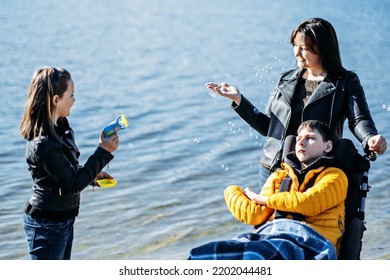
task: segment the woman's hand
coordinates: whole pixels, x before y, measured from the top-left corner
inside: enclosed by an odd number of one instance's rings
[[[240,104],[242,97],[238,90],[234,87],[226,83],[221,83],[221,85],[220,86],[212,82],[208,83],[206,83],[205,86],[209,89],[213,90],[216,93],[235,102],[238,106]]]
[[[104,137],[103,130],[100,135],[99,142],[99,146],[107,151],[111,153],[115,151],[118,147],[119,143],[119,138],[116,132],[109,137],[107,138]]]
[[[368,140],[367,144],[370,151],[373,151],[380,155],[385,153],[385,152],[387,149],[387,142],[385,138],[383,136],[379,135],[375,135]]]

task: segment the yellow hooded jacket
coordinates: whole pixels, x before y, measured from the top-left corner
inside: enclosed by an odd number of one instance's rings
[[[304,222],[328,239],[335,247],[338,253],[341,239],[344,231],[345,211],[345,206],[344,202],[347,196],[348,180],[344,172],[338,168],[322,166],[309,171],[300,185],[297,176],[291,166],[282,162],[282,169],[278,170],[271,174],[262,189],[260,195],[268,196],[267,205],[261,205],[254,202],[247,198],[239,186],[229,186],[224,193],[226,202],[230,211],[238,220],[251,225],[258,225],[274,219],[275,210],[298,213],[305,216]],[[285,192],[279,192],[280,185],[282,181],[288,174],[292,179],[292,183],[289,191]],[[307,189],[306,188],[311,179],[316,176],[313,186]]]

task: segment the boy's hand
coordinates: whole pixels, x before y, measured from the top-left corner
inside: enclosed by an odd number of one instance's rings
[[[259,204],[266,205],[267,203],[268,197],[266,196],[261,195],[257,194],[256,193],[252,191],[247,187],[248,188],[245,188],[243,192],[250,200],[255,202]]]
[[[247,187],[248,188],[245,188],[243,192],[249,199],[253,200],[254,198],[257,194],[252,191]]]

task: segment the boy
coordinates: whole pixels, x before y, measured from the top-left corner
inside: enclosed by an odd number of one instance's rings
[[[281,169],[271,174],[259,195],[247,188],[243,193],[239,186],[229,186],[225,191],[225,200],[232,214],[239,220],[248,224],[263,224],[252,233],[244,234],[228,241],[213,242],[191,250],[190,259],[337,259],[337,255],[344,228],[345,202],[347,194],[348,183],[347,176],[339,169],[331,166],[334,158],[329,155],[333,147],[330,130],[325,124],[318,121],[311,120],[304,122],[299,126],[296,140],[295,151],[286,155]]]

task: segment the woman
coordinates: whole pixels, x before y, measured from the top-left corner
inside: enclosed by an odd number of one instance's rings
[[[291,34],[290,41],[293,46],[298,68],[281,74],[274,91],[270,97],[263,114],[256,108],[234,87],[226,83],[219,85],[209,82],[206,87],[233,101],[232,106],[239,116],[258,132],[266,137],[260,160],[260,187],[264,184],[270,172],[279,166],[282,143],[286,136],[294,134],[300,123],[306,120],[315,119],[328,124],[332,131],[332,141],[342,138],[344,121],[348,119],[349,129],[362,144],[363,148],[371,150],[382,155],[387,149],[386,139],[378,133],[369,111],[364,92],[357,75],[342,66],[336,33],[332,25],[326,20],[319,18],[313,18],[304,21],[295,28]]]
[[[75,217],[79,214],[80,196],[81,191],[91,184],[97,185],[97,179],[112,178],[108,173],[100,171],[113,159],[112,152],[117,150],[119,139],[115,132],[110,138],[104,138],[102,132],[99,141],[99,145],[93,154],[88,159],[84,166],[79,166],[78,158],[80,154],[75,142],[73,131],[69,125],[66,117],[70,114],[70,110],[74,103],[74,84],[69,72],[63,68],[45,67],[36,70],[29,85],[27,99],[20,127],[20,134],[27,140],[26,155],[27,164],[34,182],[33,191],[25,209],[24,218],[24,227],[28,242],[31,259],[71,259],[71,254]]]

